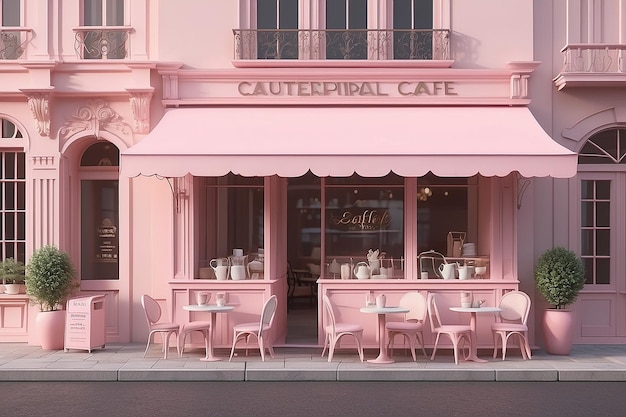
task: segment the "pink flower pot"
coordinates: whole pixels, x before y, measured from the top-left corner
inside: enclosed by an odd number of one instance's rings
[[[64,335],[66,314],[66,310],[58,310],[54,311],[39,312],[36,317],[36,327],[39,335],[39,339],[42,349],[47,350],[60,350],[64,348]]]
[[[571,349],[575,328],[575,312],[570,309],[547,309],[544,314],[543,327],[543,332],[546,352],[556,355],[569,355]]]

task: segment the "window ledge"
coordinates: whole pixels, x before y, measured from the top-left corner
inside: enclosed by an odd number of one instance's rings
[[[455,60],[272,60],[260,59],[248,60],[242,59],[232,61],[233,66],[237,68],[450,68],[453,64]]]

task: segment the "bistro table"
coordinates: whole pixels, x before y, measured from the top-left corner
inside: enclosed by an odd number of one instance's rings
[[[214,304],[199,305],[184,305],[183,309],[187,311],[200,312],[210,312],[210,327],[209,331],[208,344],[205,357],[200,359],[202,361],[220,361],[223,359],[215,356],[214,357],[213,338],[216,315],[218,313],[226,313],[232,311],[235,307],[225,305],[221,306]]]
[[[385,342],[386,328],[386,314],[403,313],[408,313],[410,310],[404,307],[390,306],[384,307],[372,306],[370,307],[364,307],[360,309],[361,313],[378,314],[378,327],[379,349],[379,354],[377,358],[368,360],[366,361],[370,363],[385,364],[393,363],[395,361],[387,355]]]
[[[487,360],[481,359],[477,356],[477,346],[478,348],[476,329],[477,313],[496,313],[502,311],[500,307],[450,307],[451,312],[452,311],[464,313],[470,313],[470,339],[470,351],[469,356],[464,360],[477,362],[482,363],[488,362]]]

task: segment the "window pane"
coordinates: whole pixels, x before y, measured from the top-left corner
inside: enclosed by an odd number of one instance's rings
[[[415,5],[414,8],[414,25],[413,29],[432,29],[433,25],[433,0],[413,0]]]
[[[21,0],[2,0],[2,26],[14,26],[12,27],[20,26],[20,4]]]
[[[102,5],[102,0],[83,0],[84,14],[83,18],[85,26],[103,26]]]
[[[201,182],[202,196],[199,203],[199,215],[198,222],[200,230],[204,231],[200,236],[198,268],[208,268],[211,259],[230,256],[235,248],[242,248],[245,254],[256,253],[259,249],[264,247],[264,190],[262,177],[246,177],[230,174],[226,176],[199,178]],[[200,276],[199,270],[195,276]]]
[[[581,227],[594,227],[594,202],[581,202]]]
[[[610,227],[610,202],[598,202],[596,205],[596,227]]]
[[[346,0],[326,0],[326,29],[346,29]]]
[[[277,0],[257,0],[257,29],[277,29]]]
[[[298,0],[280,0],[279,25],[279,29],[298,29]]]
[[[596,198],[598,199],[605,200],[609,200],[610,198],[610,189],[611,181],[605,180],[595,181],[596,185]]]
[[[108,26],[124,26],[124,0],[106,0],[106,11],[107,15],[106,24]]]
[[[349,18],[348,22],[349,26],[349,29],[367,29],[367,0],[349,0]]]
[[[394,29],[412,29],[412,23],[411,19],[412,9],[411,4],[412,0],[394,0],[393,5],[393,25]]]
[[[601,258],[596,261],[597,268],[596,271],[596,284],[610,284],[610,259]]]
[[[593,230],[581,230],[581,256],[594,256],[593,234]]]
[[[594,282],[593,275],[594,277],[594,259],[592,258],[584,258],[583,261],[585,273],[585,284],[593,284]]]
[[[603,229],[596,231],[596,256],[610,256],[610,230]]]
[[[81,263],[80,267],[81,279],[90,280],[119,279],[119,203],[118,180],[82,180],[81,185]]]
[[[594,198],[594,181],[586,180],[582,180],[581,183],[581,198],[584,199],[590,199]]]

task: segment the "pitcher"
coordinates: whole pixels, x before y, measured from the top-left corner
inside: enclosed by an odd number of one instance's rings
[[[455,268],[459,265],[456,263],[442,263],[439,267],[439,271],[443,279],[454,279],[455,277]]]
[[[365,262],[358,262],[353,271],[355,276],[359,279],[369,279],[371,276],[371,270],[369,265]]]
[[[228,258],[223,257],[219,258],[212,259],[209,263],[215,274],[217,280],[225,280],[228,278],[229,268],[229,262]]]
[[[233,255],[229,257],[230,265],[230,275],[233,280],[245,280],[247,276],[247,255],[243,255],[243,249],[233,249]]]

